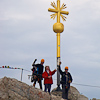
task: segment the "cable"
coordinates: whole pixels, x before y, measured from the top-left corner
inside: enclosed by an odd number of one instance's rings
[[[73,83],[71,84],[77,85],[90,87],[100,88],[100,86],[96,86],[84,84]],[[31,72],[31,71],[24,69],[26,71]],[[41,77],[41,74],[37,74],[40,75]],[[28,75],[31,76],[33,75]],[[56,80],[58,79],[53,79]]]
[[[84,84],[73,83],[71,84],[77,85],[90,87],[100,88],[100,86],[96,86]],[[28,72],[33,72],[25,69],[21,68],[19,69],[24,70]],[[29,75],[27,76],[31,76],[33,75]],[[41,77],[41,74],[37,74],[40,75]],[[53,79],[56,80],[58,79]],[[0,68],[2,68],[1,66]]]
[[[72,83],[72,84],[77,85],[83,86],[92,87],[100,88],[100,86],[96,86],[83,84]]]
[[[33,72],[25,69],[24,69],[22,69],[28,72]]]
[[[83,86],[92,87],[100,88],[100,86],[96,86],[84,84],[72,83],[71,84]],[[56,80],[58,79],[53,79]]]

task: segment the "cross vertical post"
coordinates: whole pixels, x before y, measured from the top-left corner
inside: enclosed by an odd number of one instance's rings
[[[57,33],[57,90],[60,90],[60,74],[58,68],[60,60],[60,33]],[[58,0],[57,3],[57,8],[59,12],[58,11],[57,16],[57,22],[60,23],[60,11],[59,11],[60,9],[60,0]]]
[[[57,91],[58,91],[62,90],[60,88],[60,74],[58,68],[60,61],[60,32],[61,34],[64,30],[64,26],[61,22],[60,24],[60,15],[62,17],[63,21],[67,21],[65,19],[67,18],[61,14],[69,15],[68,14],[70,13],[67,11],[63,11],[61,10],[66,8],[66,6],[63,2],[63,4],[60,8],[60,0],[57,0],[57,7],[55,3],[56,2],[51,2],[51,6],[52,6],[56,9],[53,9],[49,8],[48,11],[53,12],[56,14],[52,14],[51,17],[51,18],[55,19],[56,15],[57,17],[57,24],[56,22],[53,26],[53,30],[56,34],[57,38]]]
[[[57,22],[60,23],[60,0],[57,0],[57,7],[58,11],[57,16]]]

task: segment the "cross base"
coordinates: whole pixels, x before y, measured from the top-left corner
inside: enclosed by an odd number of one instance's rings
[[[60,87],[60,86],[59,84],[55,91],[62,91]]]

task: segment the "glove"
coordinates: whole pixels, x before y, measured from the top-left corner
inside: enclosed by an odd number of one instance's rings
[[[61,65],[61,62],[59,62],[59,65]]]
[[[69,83],[71,83],[70,79],[68,82]]]

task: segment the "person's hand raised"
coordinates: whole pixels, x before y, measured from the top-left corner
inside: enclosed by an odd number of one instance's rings
[[[61,61],[60,60],[59,65],[61,65]]]
[[[55,71],[57,71],[56,68]]]

